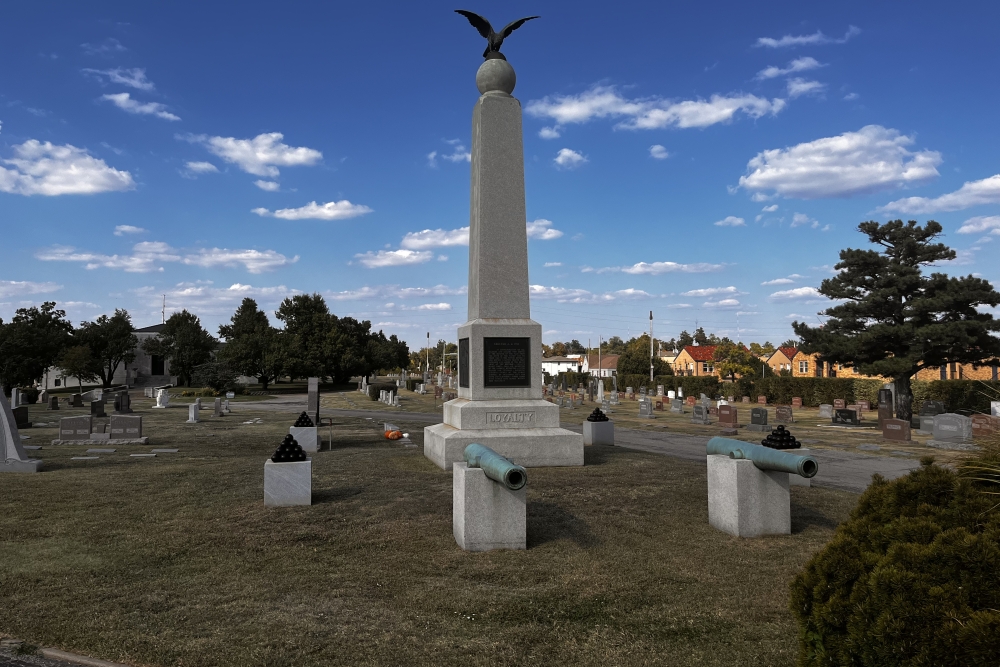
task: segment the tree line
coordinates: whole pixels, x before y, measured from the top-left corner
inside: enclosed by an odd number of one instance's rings
[[[169,362],[171,374],[177,376],[180,384],[190,386],[193,382],[219,389],[234,384],[237,376],[255,377],[264,388],[281,377],[299,378],[317,376],[342,384],[355,375],[367,375],[379,370],[396,370],[410,365],[410,354],[406,343],[372,328],[371,322],[335,316],[319,294],[286,297],[274,315],[285,325],[278,330],[252,298],[245,298],[228,323],[219,326],[217,338],[206,330],[197,316],[185,310],[170,315],[158,336],[143,341],[142,350],[149,355],[159,355]],[[7,393],[13,386],[28,386],[40,380],[49,368],[57,367],[80,383],[100,381],[103,387],[110,387],[117,370],[134,362],[139,344],[130,314],[122,308],[75,328],[53,301],[17,310],[8,324],[0,320],[0,382]]]

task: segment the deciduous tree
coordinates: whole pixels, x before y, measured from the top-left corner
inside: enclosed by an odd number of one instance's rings
[[[64,348],[70,345],[72,326],[65,316],[65,311],[56,309],[56,302],[44,302],[41,306],[17,309],[10,323],[4,325],[0,320],[0,378],[6,390],[13,386],[30,384],[41,378],[45,371],[56,363]]]
[[[74,338],[88,347],[97,366],[97,372],[104,388],[110,387],[118,367],[122,364],[129,365],[134,361],[138,342],[129,313],[125,310],[116,309],[113,316],[102,315],[92,322],[82,322],[80,327],[74,334]]]
[[[68,347],[64,349],[57,362],[58,366],[69,376],[76,377],[82,393],[83,382],[94,382],[99,379],[99,372],[101,368],[101,362],[93,357],[91,350],[87,345],[82,344]]]
[[[211,360],[217,347],[217,341],[201,325],[199,318],[185,310],[170,315],[158,336],[144,341],[143,348],[146,353],[152,355],[161,355],[169,361],[171,374],[178,376],[180,384],[190,385],[193,372],[196,367]]]

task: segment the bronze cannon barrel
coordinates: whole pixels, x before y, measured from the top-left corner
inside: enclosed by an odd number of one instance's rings
[[[518,490],[525,486],[527,479],[527,474],[525,468],[515,464],[491,449],[480,444],[474,443],[467,446],[464,451],[464,457],[470,468],[479,468],[483,470],[487,477],[506,486],[509,490]]]
[[[748,459],[759,469],[763,471],[777,471],[786,472],[808,478],[815,476],[818,471],[818,463],[813,457],[792,454],[788,452],[777,450],[759,445],[721,437],[714,437],[707,443],[707,454],[726,455],[733,459]]]

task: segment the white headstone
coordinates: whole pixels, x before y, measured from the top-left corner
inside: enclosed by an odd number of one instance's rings
[[[189,418],[186,423],[199,423],[199,411],[200,407],[199,403],[189,404]]]
[[[156,396],[156,404],[153,408],[166,408],[169,404],[169,394],[167,389],[158,389]]]
[[[992,416],[1000,416],[1000,401],[991,401],[991,412]]]
[[[667,398],[671,400],[677,398],[677,394],[674,390],[670,390],[668,391],[667,392]]]

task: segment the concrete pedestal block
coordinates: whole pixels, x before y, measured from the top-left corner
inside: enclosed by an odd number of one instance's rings
[[[811,478],[806,478],[796,474],[789,473],[789,486],[796,486],[811,487]],[[811,450],[804,448],[786,450],[791,454],[803,456],[807,456],[811,455]]]
[[[709,519],[711,526],[738,537],[755,537],[774,534],[791,534],[789,482],[789,473],[773,471],[762,471],[755,467],[752,461],[745,459],[732,459],[723,455],[707,455],[707,464]]]
[[[424,428],[424,455],[444,470],[451,470],[453,463],[463,461],[465,446],[474,443],[483,444],[499,454],[525,467],[562,466],[584,466],[584,447],[581,435],[562,428],[470,429],[459,429],[443,423]]]
[[[264,501],[265,507],[273,507],[307,505],[311,505],[311,459],[302,462],[289,462],[277,463],[268,459],[265,464],[264,473]]]
[[[614,445],[614,421],[598,422],[583,421],[583,431],[584,445]]]
[[[458,545],[465,551],[485,551],[497,549],[526,549],[526,486],[514,492],[487,477],[484,471],[478,468],[469,468],[467,463],[463,461],[453,463],[453,533]]]
[[[320,437],[318,433],[318,427],[293,427],[289,427],[289,432],[302,448],[305,452],[318,452],[320,444]]]

